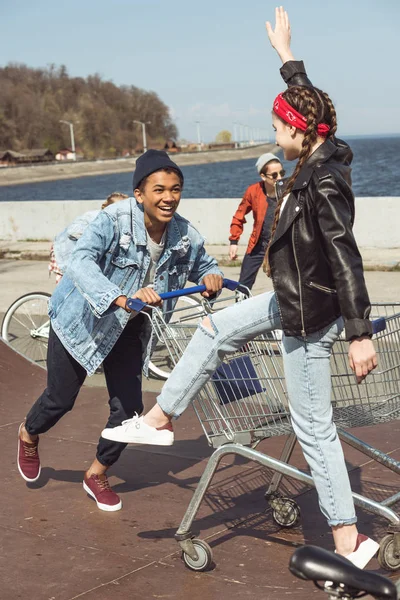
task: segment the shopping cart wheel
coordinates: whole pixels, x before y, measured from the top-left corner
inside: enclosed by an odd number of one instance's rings
[[[194,571],[205,571],[209,569],[213,562],[213,556],[211,547],[205,542],[199,539],[193,539],[192,542],[198,556],[198,559],[196,560],[192,558],[186,553],[182,551],[182,558],[186,566],[190,569]]]
[[[289,528],[295,526],[298,521],[300,517],[300,509],[297,503],[293,500],[289,498],[283,497],[275,497],[270,501],[270,505],[272,509],[272,516],[275,522],[282,527],[286,527]]]
[[[381,567],[385,569],[394,571],[400,568],[400,554],[395,548],[395,540],[393,534],[388,534],[381,540],[380,544],[380,548],[378,554],[378,561]]]

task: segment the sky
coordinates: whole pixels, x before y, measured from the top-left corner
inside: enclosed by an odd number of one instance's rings
[[[271,107],[274,96],[285,88],[279,74],[280,60],[270,45],[265,29],[265,20],[273,21],[275,4],[268,0],[127,0],[70,0],[63,2],[44,0],[0,0],[0,65],[4,66],[10,62],[24,63],[32,67],[66,64],[69,75],[83,77],[96,73],[118,85],[131,85],[156,92],[169,109],[181,137],[196,142],[199,130],[202,141],[212,141],[223,128],[245,136],[245,125],[262,138],[272,137]],[[400,4],[399,0],[287,0],[285,5],[292,25],[292,47],[295,57],[304,60],[310,77],[314,84],[328,92],[336,105],[340,136],[400,133],[400,110],[399,44]]]

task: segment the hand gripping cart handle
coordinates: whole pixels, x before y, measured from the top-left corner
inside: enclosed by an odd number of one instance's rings
[[[188,287],[188,288],[162,293],[161,292],[160,297],[164,300],[181,297],[203,292],[207,289],[205,285],[197,285],[199,286]],[[136,298],[128,298],[126,305],[130,310],[134,311],[139,312],[145,308],[147,304]],[[240,286],[239,282],[224,278],[223,281],[223,287],[231,291],[234,291]]]

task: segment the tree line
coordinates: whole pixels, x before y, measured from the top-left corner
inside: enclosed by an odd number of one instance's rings
[[[71,145],[69,128],[64,124],[60,123],[60,119],[72,122],[74,126],[75,143],[86,158],[121,156],[126,151],[132,153],[142,147],[142,128],[131,121],[136,120],[152,122],[145,127],[150,143],[162,148],[167,140],[176,140],[178,132],[166,106],[155,92],[143,90],[132,85],[117,86],[110,81],[105,81],[97,74],[86,77],[70,77],[65,66],[50,65],[46,68],[31,68],[23,64],[10,64],[0,68],[0,150],[13,150],[18,151],[35,148],[48,148],[54,153]]]

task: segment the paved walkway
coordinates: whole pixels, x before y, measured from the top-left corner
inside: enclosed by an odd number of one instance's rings
[[[98,434],[107,418],[107,395],[102,376],[93,376],[82,390],[75,408],[41,439],[42,476],[37,484],[26,485],[18,474],[15,459],[16,431],[20,422],[32,403],[45,386],[46,372],[11,352],[0,340],[0,449],[3,459],[2,507],[0,521],[2,558],[0,562],[1,596],[6,600],[16,600],[28,596],[34,600],[110,600],[142,598],[233,600],[247,598],[281,599],[288,596],[300,600],[323,596],[311,584],[296,579],[286,570],[289,558],[298,544],[311,543],[332,549],[332,538],[318,508],[315,492],[297,482],[284,480],[283,492],[297,500],[302,512],[301,523],[294,529],[280,529],[273,521],[263,497],[272,473],[253,462],[229,456],[220,465],[193,524],[193,530],[213,547],[215,566],[210,572],[198,574],[189,571],[183,566],[174,536],[211,453],[194,413],[190,408],[176,424],[176,443],[172,448],[129,447],[111,473],[111,483],[122,498],[124,507],[119,513],[101,513],[83,491],[81,483],[83,472],[94,456]],[[40,260],[0,260],[0,315],[16,297],[30,291],[53,291],[55,283],[47,274],[48,242],[29,244],[21,249],[40,251]],[[399,490],[398,476],[348,447],[346,453],[353,490],[380,501]],[[382,425],[360,429],[354,433],[400,461],[399,420]],[[365,271],[372,301],[400,301],[400,271]],[[360,529],[379,540],[385,535],[387,522],[359,510]],[[284,441],[279,436],[263,442],[258,449],[278,458]],[[146,408],[153,404],[161,381],[144,380]],[[381,265],[396,261],[400,253],[363,253],[363,258],[376,256]],[[260,271],[254,289],[255,294],[271,288],[271,282]],[[222,267],[227,277],[237,280],[240,267]],[[304,469],[303,456],[297,447],[291,463]],[[227,247],[211,247],[207,249],[218,257],[226,256]],[[375,559],[369,568],[383,572]],[[400,502],[394,509],[400,511]]]
[[[17,426],[45,384],[45,372],[14,353],[0,342],[0,385],[2,400],[0,408],[0,447],[3,468],[2,503],[0,522],[2,557],[0,562],[1,596],[6,600],[15,600],[28,597],[34,600],[123,600],[140,598],[209,600],[278,599],[291,597],[301,600],[323,597],[310,583],[295,579],[287,570],[289,558],[298,544],[311,543],[332,549],[332,538],[319,511],[315,492],[298,482],[285,480],[282,489],[285,495],[295,497],[302,511],[301,523],[293,529],[280,529],[272,519],[263,497],[272,473],[267,469],[234,456],[226,458],[219,467],[194,522],[193,531],[212,546],[215,565],[210,572],[197,574],[184,568],[174,536],[211,452],[191,408],[176,424],[176,443],[171,448],[129,447],[110,473],[110,481],[123,500],[123,510],[116,513],[100,512],[82,490],[82,475],[94,456],[98,434],[107,418],[107,394],[104,388],[83,388],[75,408],[41,439],[42,475],[37,484],[26,484],[18,473],[15,457]],[[349,447],[346,452],[353,490],[380,501],[398,490],[398,477]],[[399,426],[395,422],[375,427],[362,428],[354,433],[400,460]],[[359,510],[359,523],[362,531],[379,539],[385,534],[387,522]],[[278,458],[284,441],[281,437],[264,441],[258,449]],[[303,456],[297,447],[291,463],[304,469]],[[153,405],[154,394],[145,393],[146,407]],[[368,568],[381,572],[375,559]]]
[[[39,243],[34,247],[30,242],[30,247],[41,260],[16,260],[12,258],[0,260],[0,313],[4,312],[15,299],[28,292],[36,291],[53,292],[55,285],[55,279],[53,275],[50,279],[47,267],[48,249],[48,243]],[[365,275],[370,295],[372,301],[377,302],[387,301],[391,302],[400,301],[400,270],[385,270],[400,257],[400,249],[384,253],[380,251],[377,259],[381,264],[380,270],[366,270]],[[271,280],[260,270],[253,289],[253,293],[258,294],[272,289]],[[240,266],[226,266],[222,264],[222,269],[226,277],[237,280],[240,272]],[[218,259],[226,259],[227,247],[221,246],[209,246],[208,251]],[[363,251],[364,263],[372,265],[374,260],[374,253]]]
[[[49,255],[50,241],[23,241],[13,242],[0,240],[0,259],[39,260],[48,260]],[[365,268],[386,270],[396,268],[400,268],[400,246],[397,248],[360,248]],[[218,260],[228,261],[229,245],[207,245],[207,251]],[[239,246],[239,259],[243,258],[245,250],[245,246]]]

